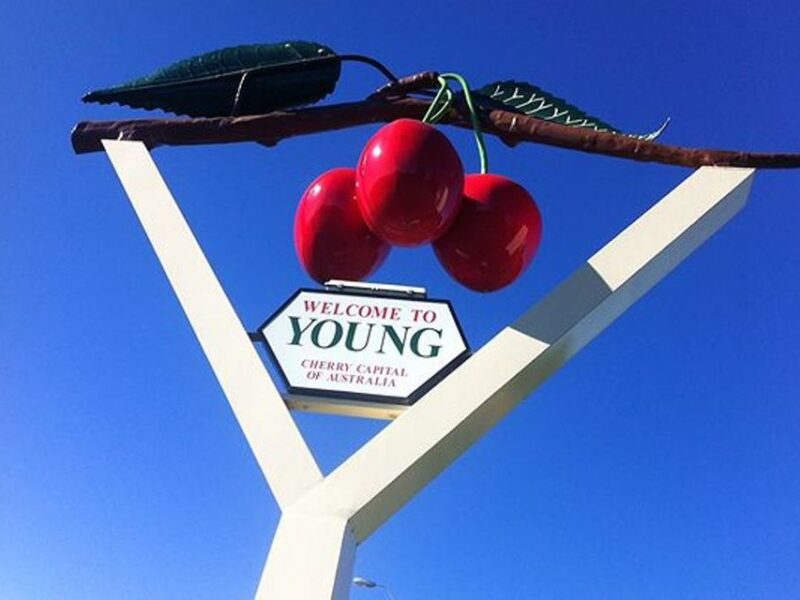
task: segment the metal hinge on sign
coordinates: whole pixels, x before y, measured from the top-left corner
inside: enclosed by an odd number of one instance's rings
[[[370,294],[378,296],[390,296],[410,298],[427,298],[427,289],[419,287],[352,281],[340,280],[330,280],[324,283],[326,290],[336,292],[357,292],[363,294]]]

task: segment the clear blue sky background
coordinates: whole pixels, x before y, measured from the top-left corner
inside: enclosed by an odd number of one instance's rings
[[[425,3],[338,2],[7,2],[0,25],[2,88],[0,142],[0,599],[235,599],[252,597],[278,517],[276,506],[201,351],[104,155],[73,156],[68,133],[76,121],[152,114],[79,103],[81,93],[131,78],[201,51],[242,43],[312,38],[341,51],[377,55],[400,75],[427,69],[458,70],[476,86],[498,78],[525,78],[630,131],[647,131],[672,116],[664,142],[694,146],[800,151],[800,14],[796,2],[545,2]],[[391,584],[398,598],[637,599],[800,599],[800,347],[799,172],[760,172],[747,209],[432,484],[359,550],[356,573]],[[306,280],[289,242],[296,202],[307,184],[325,169],[353,164],[374,127],[287,141],[272,149],[248,145],[158,150],[155,156],[246,326],[254,327]],[[490,140],[492,168],[524,184],[538,199],[545,221],[545,239],[535,265],[513,287],[487,297],[465,291],[446,278],[429,249],[395,251],[375,279],[427,286],[432,296],[452,299],[474,348],[481,345],[690,172],[530,145],[511,150]],[[297,414],[323,468],[329,471],[384,425],[379,422]],[[377,73],[348,65],[335,99],[359,99],[383,82]],[[447,130],[470,170],[478,163],[468,132]],[[354,599],[381,597],[377,591],[354,590]]]

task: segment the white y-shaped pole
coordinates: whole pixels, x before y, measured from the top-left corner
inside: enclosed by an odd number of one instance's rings
[[[293,600],[340,600],[348,598],[356,547],[515,406],[730,219],[746,203],[754,173],[753,169],[701,168],[605,246],[543,300],[498,335],[329,475],[323,479],[306,445],[144,145],[138,142],[107,141],[103,143],[174,289],[200,341],[283,512],[256,595],[258,599]]]
[[[106,151],[130,199],[134,209],[221,385],[234,413],[281,508],[285,509],[305,491],[323,478],[319,469],[247,334],[144,144],[140,142],[104,141]]]

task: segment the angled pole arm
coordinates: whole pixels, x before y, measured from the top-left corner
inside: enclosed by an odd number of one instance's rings
[[[504,329],[463,365],[365,445],[296,504],[295,509],[311,514],[348,515],[355,540],[364,540],[539,385],[566,362],[739,211],[749,195],[754,169],[704,167],[697,171],[588,260],[573,275],[508,328]]]
[[[142,225],[230,404],[232,410],[279,505],[284,508],[323,478],[317,465],[225,293],[144,144],[140,142],[103,140],[103,144]]]

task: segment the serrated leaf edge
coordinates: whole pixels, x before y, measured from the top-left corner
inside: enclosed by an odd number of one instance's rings
[[[572,105],[563,99],[550,94],[540,96],[536,93],[545,91],[532,84],[524,83],[534,90],[530,98],[520,105],[510,105],[511,101],[524,98],[527,96],[519,93],[519,86],[516,81],[509,80],[494,83],[496,89],[487,96],[491,99],[506,104],[528,116],[547,121],[552,121],[560,117],[566,116],[563,125],[578,128],[589,128],[599,132],[606,132],[651,142],[658,138],[666,129],[670,122],[670,117],[666,118],[660,127],[651,132],[643,134],[627,134],[598,119],[591,120],[588,116],[580,117],[570,120],[569,114],[572,107],[576,112],[586,115],[584,111]],[[507,93],[503,88],[504,85],[514,85],[514,90],[508,98],[499,99]],[[560,111],[552,100],[559,101],[569,108]],[[553,112],[550,116],[536,114],[549,108],[553,108]],[[523,107],[538,101],[538,105],[534,108],[525,111]]]

